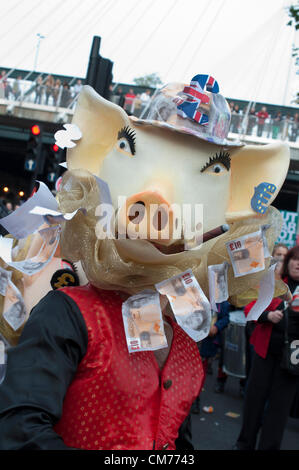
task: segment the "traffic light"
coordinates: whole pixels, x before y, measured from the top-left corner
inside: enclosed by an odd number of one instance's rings
[[[25,163],[25,170],[32,172],[35,172],[35,174],[39,174],[39,167],[41,162],[42,150],[42,131],[39,125],[35,124],[31,126],[29,138],[27,143]]]
[[[85,83],[91,86],[102,96],[107,99],[109,99],[110,91],[109,93],[109,88],[112,82],[113,77],[112,73],[113,63],[108,59],[102,57],[99,53],[101,38],[98,36],[94,36],[91,50],[90,55],[87,73]]]
[[[109,88],[112,82],[113,75],[112,74],[113,63],[108,59],[101,57],[99,59],[99,64],[97,76],[96,80],[95,89],[100,95],[109,100],[110,94]]]
[[[47,149],[46,172],[47,183],[51,183],[54,185],[56,181],[59,176],[61,167],[58,165],[63,161],[64,157],[64,150],[59,148],[56,144],[50,144]]]
[[[35,124],[35,126],[34,124],[31,128],[31,131],[32,135],[37,136],[41,134],[41,131],[39,126]]]

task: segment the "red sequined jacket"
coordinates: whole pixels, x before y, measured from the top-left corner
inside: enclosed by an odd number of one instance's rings
[[[203,377],[202,364],[196,343],[174,322],[170,319],[173,330],[173,340],[167,360],[161,372],[153,352],[135,352],[129,354],[126,341],[121,312],[122,298],[117,292],[97,290],[91,286],[63,288],[64,293],[71,297],[77,304],[84,318],[88,332],[88,345],[87,352],[80,364],[74,379],[69,388],[64,400],[62,417],[55,427],[55,431],[62,437],[66,445],[75,448],[95,450],[103,449],[107,450],[116,449],[131,450],[163,449],[174,450],[179,428],[189,412],[192,403],[198,394]]]

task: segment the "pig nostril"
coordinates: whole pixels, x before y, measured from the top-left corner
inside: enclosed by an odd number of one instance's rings
[[[158,208],[153,218],[153,224],[154,228],[158,231],[160,231],[164,229],[168,222],[168,212],[163,208]]]
[[[141,222],[143,220],[145,212],[145,203],[142,201],[137,201],[137,202],[130,206],[128,216],[128,218],[132,223],[137,224]]]

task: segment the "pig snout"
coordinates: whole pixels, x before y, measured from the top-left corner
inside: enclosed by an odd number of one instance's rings
[[[120,210],[118,216],[118,226],[122,233],[126,232],[128,238],[134,239],[139,238],[165,245],[170,245],[173,241],[173,222],[174,216],[173,211],[169,203],[159,192],[153,191],[147,191],[139,193],[127,198],[126,202]]]

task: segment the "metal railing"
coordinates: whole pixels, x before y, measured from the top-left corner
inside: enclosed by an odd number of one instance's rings
[[[245,116],[241,114],[233,112],[231,117],[230,132],[234,134],[259,137],[269,139],[296,142],[299,136],[299,113],[296,113],[292,116],[281,114],[281,117],[273,116],[269,115],[266,119],[261,119],[255,115]]]
[[[59,79],[55,80],[54,85],[50,87],[47,83],[48,76],[41,76],[36,81],[32,81],[25,77],[25,79],[17,79],[5,78],[4,80],[0,80],[0,99],[5,99],[9,101],[11,105],[16,104],[20,106],[26,103],[30,103],[38,105],[60,108],[73,109],[81,88],[81,86],[77,86],[72,83],[76,80],[76,77],[72,79],[69,83],[62,83]]]
[[[50,87],[48,83],[49,74],[40,75],[35,81],[29,80],[29,74],[23,79],[12,79],[7,74],[4,78],[0,76],[0,98],[8,101],[7,112],[11,111],[15,105],[21,106],[30,103],[39,106],[46,107],[52,111],[56,111],[60,108],[70,111],[74,110],[82,84],[74,84],[80,80],[76,77],[72,78],[68,83],[62,83],[56,78],[54,86]],[[232,135],[236,134],[242,138],[247,137],[280,140],[299,143],[299,108],[295,108],[292,114],[286,114],[286,110],[277,106],[273,115],[269,113],[265,120],[258,116],[260,109],[248,113],[248,109],[245,108],[239,112],[232,111],[230,129]],[[137,93],[135,97],[123,95],[120,96],[114,93],[115,86],[109,99],[113,102],[123,107],[127,113],[139,117],[143,117],[149,102],[142,100],[142,96]]]
[[[228,131],[232,134],[236,134],[240,137],[250,136],[260,138],[293,142],[299,142],[299,108],[294,108],[294,111],[292,115],[285,114],[285,110],[277,105],[275,113],[272,117],[269,112],[267,119],[260,118],[257,114],[260,110],[257,111],[248,115],[246,112],[246,108],[240,112],[232,111],[231,116],[230,130]],[[143,116],[145,110],[149,103],[142,102],[141,97],[137,95],[135,99],[112,95],[111,100],[117,104],[121,104],[127,113],[139,117]]]

